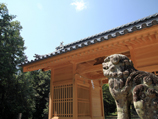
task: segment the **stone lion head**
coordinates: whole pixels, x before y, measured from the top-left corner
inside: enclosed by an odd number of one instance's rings
[[[128,69],[132,69],[133,68],[133,64],[131,60],[128,60],[130,59],[126,56],[121,54],[115,54],[110,56],[109,56],[105,58],[103,64],[102,62],[103,68],[103,72],[104,76],[106,76],[108,78],[127,78],[131,71]]]

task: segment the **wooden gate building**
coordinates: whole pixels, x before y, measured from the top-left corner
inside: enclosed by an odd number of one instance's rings
[[[102,84],[107,83],[108,79],[103,76],[102,69],[102,63],[104,58],[112,54],[120,53],[125,55],[129,57],[133,62],[136,69],[151,72],[158,74],[158,14],[154,14],[154,15],[141,19],[107,31],[94,35],[66,45],[61,44],[59,47],[57,47],[55,52],[45,55],[36,55],[35,59],[21,64],[24,72],[32,71],[40,69],[44,71],[51,70],[50,92],[49,101],[49,119],[54,118],[56,112],[59,119],[104,119],[103,99],[102,92]]]

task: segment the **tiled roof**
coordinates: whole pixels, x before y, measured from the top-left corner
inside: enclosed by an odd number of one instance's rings
[[[154,25],[158,24],[158,13],[155,14],[144,18],[143,18],[127,24],[115,28],[104,32],[102,32],[98,34],[88,37],[66,45],[62,48],[56,51],[49,54],[43,55],[39,55],[38,58],[36,58],[33,60],[21,63],[20,67],[21,66],[22,66],[35,62],[45,59],[68,52],[87,46],[100,42],[105,41],[103,40],[108,40],[115,37],[124,35],[128,33],[131,33],[135,31],[141,30],[147,27],[150,27]]]

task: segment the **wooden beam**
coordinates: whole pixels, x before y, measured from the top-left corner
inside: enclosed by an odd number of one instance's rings
[[[42,62],[44,63],[40,62],[42,63],[37,65],[31,66],[23,67],[23,72],[34,71],[34,70],[43,69],[45,71],[46,69],[46,71],[51,69],[48,67],[53,67],[58,68],[66,66],[72,63],[69,62],[71,61],[64,61],[66,62],[63,61],[61,62],[53,62],[55,63],[49,62]]]
[[[130,56],[135,68],[137,68],[137,65],[135,56],[134,47],[133,46],[129,44],[129,45],[126,46],[128,47],[130,52]]]
[[[154,65],[147,66],[141,67],[137,67],[138,70],[145,71],[149,72],[158,71],[158,64],[156,64]]]
[[[155,35],[157,42],[158,40],[158,32],[157,31]]]
[[[158,37],[157,39],[158,33],[156,34],[152,34],[149,36],[150,40],[151,38],[153,42],[158,42]]]
[[[77,73],[82,74],[90,73],[91,72],[102,71],[103,69],[102,68],[102,64],[97,64],[99,65],[95,65],[87,67],[79,67],[81,68],[77,69]]]
[[[87,54],[86,56],[78,57],[79,58],[72,60],[78,64],[83,62],[87,62],[88,61],[93,60],[99,57],[107,56],[111,55],[115,53],[116,55],[116,53],[120,53],[125,52],[129,50],[126,46],[121,47],[123,48],[116,48],[112,50],[113,49],[109,50],[104,50],[97,52],[94,54]]]
[[[43,68],[42,71],[47,71],[52,69],[49,67],[45,68]]]
[[[57,81],[53,82],[54,87],[55,86],[58,86],[71,84],[74,82],[71,80],[64,80],[62,81]]]
[[[82,74],[81,76],[86,79],[89,80],[101,80],[102,79],[103,80],[107,78],[102,74],[93,75],[87,74]]]
[[[107,84],[108,82],[108,78],[107,78],[103,80],[102,81],[103,84]]]
[[[156,39],[152,36],[149,35],[148,37],[151,42],[154,42]]]

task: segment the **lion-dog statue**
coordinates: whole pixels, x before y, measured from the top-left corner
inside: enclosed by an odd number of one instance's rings
[[[105,58],[103,64],[102,62],[103,68],[103,73],[108,79],[109,89],[111,94],[115,100],[115,101],[117,108],[117,119],[131,119],[130,110],[130,104],[134,103],[133,104],[135,109],[138,115],[141,119],[158,119],[158,77],[155,75],[151,73],[143,71],[139,71],[134,68],[132,62],[127,56],[119,54],[115,54]]]

